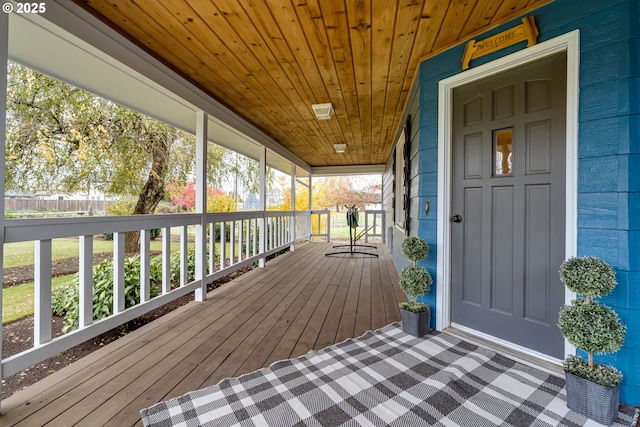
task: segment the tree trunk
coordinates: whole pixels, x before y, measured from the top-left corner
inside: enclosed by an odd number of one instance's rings
[[[170,148],[177,136],[177,130],[167,125],[163,125],[162,132],[155,132],[148,136],[153,141],[149,141],[152,151],[152,165],[146,182],[140,194],[133,212],[134,215],[139,214],[153,214],[159,203],[164,198],[165,186],[165,180],[168,170]],[[125,243],[125,250],[128,252],[135,252],[139,251],[140,237],[140,232],[126,232]]]

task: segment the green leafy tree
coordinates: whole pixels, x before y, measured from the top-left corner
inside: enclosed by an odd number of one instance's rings
[[[207,191],[207,212],[232,212],[236,210],[237,206],[236,199],[218,189],[209,188]]]
[[[353,177],[329,177],[322,181],[314,181],[314,192],[318,192],[319,195],[317,203],[319,208],[326,209],[334,207],[339,210],[345,205],[350,206],[355,205],[361,209],[370,204],[381,202],[381,186],[377,184],[368,185],[361,188],[357,187]]]
[[[6,190],[27,193],[47,192],[52,193],[73,193],[94,190],[110,195],[134,196],[136,200],[132,214],[152,214],[165,194],[165,182],[172,181],[185,184],[193,173],[195,158],[195,137],[169,125],[18,64],[10,62],[8,66],[6,164]],[[212,144],[208,154],[211,179],[219,181],[227,169],[224,159],[228,150]],[[135,250],[138,244],[138,233],[129,233],[127,237],[127,250]]]

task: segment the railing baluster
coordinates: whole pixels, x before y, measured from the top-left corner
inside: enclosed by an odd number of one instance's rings
[[[249,219],[247,220],[246,221],[246,228],[245,245],[245,249],[246,257],[249,258],[252,256],[250,249],[251,240],[250,239],[251,220]]]
[[[216,253],[215,242],[216,235],[215,230],[215,223],[210,223],[209,226],[209,272],[210,274],[215,272],[215,257]]]
[[[165,227],[162,231],[162,293],[164,294],[170,292],[171,288],[171,227]]]
[[[276,245],[275,246],[276,227],[277,223],[276,222],[276,218],[271,216],[270,221],[270,229],[269,250],[273,249]]]
[[[85,236],[80,236],[79,265],[79,327],[83,328],[93,323],[93,279],[92,275],[93,261],[93,235]]]
[[[140,231],[140,302],[141,304],[150,300],[150,229],[144,229]]]
[[[277,217],[273,217],[272,220],[272,234],[271,245],[270,249],[274,249],[277,245],[278,239],[278,226],[279,222]]]
[[[229,266],[233,266],[235,262],[235,253],[236,241],[235,243],[236,238],[235,231],[236,226],[236,222],[237,221],[234,220],[230,221],[230,247]]]
[[[258,219],[255,218],[251,220],[253,225],[252,229],[253,243],[253,249],[252,256],[256,256],[257,254],[257,237]]]
[[[113,244],[114,248],[113,259],[114,288],[113,311],[115,313],[119,313],[125,310],[125,273],[124,269],[125,249],[125,239],[126,233],[122,232],[115,232],[113,235]]]
[[[282,217],[282,233],[281,244],[279,245],[284,245],[290,241],[289,237],[290,223],[290,217],[288,216],[286,217]]]
[[[180,241],[180,286],[186,285],[188,281],[188,226],[181,226]]]
[[[243,242],[244,232],[243,225],[244,227],[244,222],[242,219],[238,221],[238,262],[242,261],[243,259],[243,250],[244,246]]]
[[[206,261],[207,257],[207,250],[206,227],[206,223],[202,222],[195,225],[195,230],[196,234],[195,239],[195,248],[194,259],[195,263],[194,280],[200,281],[200,286],[195,291],[195,300],[201,302],[206,300],[207,289],[206,282],[207,270],[208,266]]]
[[[368,226],[369,222],[368,220],[369,216],[366,210],[365,211],[364,213],[365,221],[364,229],[365,233],[365,243],[368,243],[368,239],[369,235]]]
[[[34,341],[36,346],[43,344],[51,339],[51,315],[52,317],[51,302],[52,254],[52,240],[35,240],[34,267]]]
[[[290,244],[290,250],[293,251],[295,250],[296,232],[295,228],[296,224],[296,215],[295,213],[289,217],[288,218],[289,223],[287,229],[288,238],[286,239]]]
[[[226,265],[226,221],[222,221],[221,223],[220,221],[220,269],[224,269]]]
[[[261,256],[266,250],[267,241],[267,231],[266,233],[267,225],[267,219],[264,212],[262,212],[262,216],[258,219],[259,235],[258,249]],[[265,258],[259,258],[259,266],[260,268],[264,267],[265,263]]]
[[[271,233],[272,233],[270,249],[274,249],[277,245],[278,227],[278,218],[276,217],[272,217],[271,220],[272,224]]]

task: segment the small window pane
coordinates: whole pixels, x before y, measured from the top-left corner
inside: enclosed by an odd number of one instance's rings
[[[513,153],[512,149],[513,147],[512,143],[513,129],[511,128],[499,130],[493,132],[494,163],[494,176],[508,176],[512,175],[512,160]]]

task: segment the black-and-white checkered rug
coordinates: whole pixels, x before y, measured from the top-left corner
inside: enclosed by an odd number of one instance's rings
[[[323,426],[417,426],[424,425],[447,426],[597,426],[600,425],[568,410],[565,402],[564,379],[517,362],[488,350],[443,333],[416,338],[403,333],[399,324],[395,323],[364,335],[294,359],[279,361],[267,368],[235,378],[226,379],[214,386],[192,392],[141,410],[144,426]],[[634,408],[622,406],[615,425],[629,427],[636,416]]]

